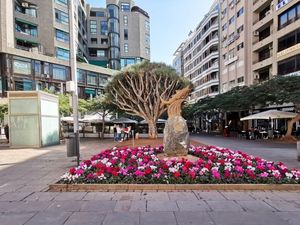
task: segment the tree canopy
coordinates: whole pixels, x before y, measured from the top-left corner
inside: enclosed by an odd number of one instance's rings
[[[156,138],[157,134],[156,127],[156,122],[158,119],[167,108],[161,101],[161,99],[169,99],[174,94],[176,90],[181,89],[189,85],[191,85],[190,82],[179,76],[173,68],[162,63],[152,63],[145,61],[139,64],[134,65],[121,72],[115,76],[113,78],[107,86],[106,90],[112,103],[119,107],[122,110],[131,115],[137,116],[141,117],[147,121],[149,126],[149,138]]]

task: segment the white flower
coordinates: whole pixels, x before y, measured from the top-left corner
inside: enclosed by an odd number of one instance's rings
[[[291,173],[286,172],[285,175],[288,179],[289,179],[293,178],[293,174]]]
[[[179,170],[173,167],[170,167],[169,170],[169,172],[174,173],[178,171]]]

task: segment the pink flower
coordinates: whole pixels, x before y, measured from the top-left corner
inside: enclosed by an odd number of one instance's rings
[[[142,177],[146,174],[145,173],[139,170],[138,170],[134,172],[134,176],[135,175],[138,177]]]
[[[211,171],[214,178],[216,179],[220,179],[221,178],[220,174],[217,170],[213,170]]]
[[[80,168],[76,170],[76,175],[81,176],[83,173],[84,175],[84,170]]]
[[[269,176],[270,175],[266,172],[262,173],[259,175],[259,176],[263,178],[265,178]]]

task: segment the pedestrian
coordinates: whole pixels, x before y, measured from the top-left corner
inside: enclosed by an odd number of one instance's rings
[[[4,128],[4,132],[7,140],[9,141],[9,127],[7,123]]]
[[[131,131],[131,126],[127,126],[129,127],[125,127],[123,130],[124,134],[123,135],[123,140],[128,140],[129,138],[129,134]]]
[[[113,129],[114,137],[114,141],[117,141],[117,126],[118,125],[114,124]]]
[[[117,131],[117,141],[121,142],[122,141],[121,137],[122,133],[122,129],[121,125],[117,125],[116,129]]]

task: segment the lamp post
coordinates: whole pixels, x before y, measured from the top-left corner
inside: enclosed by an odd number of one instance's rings
[[[70,69],[71,74],[72,86],[71,90],[70,90],[72,94],[72,103],[73,115],[74,127],[73,125],[74,130],[75,144],[74,146],[76,151],[77,159],[77,165],[79,165],[80,157],[79,135],[78,111],[78,95],[77,74],[77,69],[76,50],[77,46],[76,45],[76,40],[77,34],[75,28],[75,17],[74,15],[75,11],[75,7],[74,5],[76,0],[69,0],[69,33],[70,39],[69,44],[70,42],[70,65],[71,71]]]

